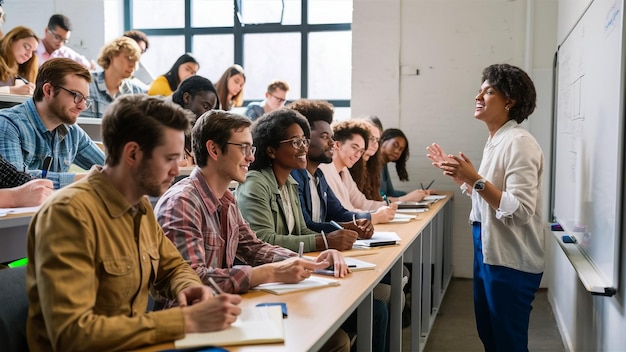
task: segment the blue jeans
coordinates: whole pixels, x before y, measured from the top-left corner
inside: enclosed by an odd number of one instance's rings
[[[372,350],[381,352],[385,351],[387,332],[387,328],[389,317],[389,313],[386,304],[379,300],[374,299],[372,308],[373,312]],[[355,311],[346,321],[342,326],[342,329],[347,332],[356,332],[357,328],[357,312]]]
[[[490,265],[483,263],[480,223],[474,223],[473,228],[474,252],[474,295],[475,315],[478,333],[483,344],[486,352],[505,351],[528,351],[528,332],[530,313],[532,309],[532,302],[538,289],[543,273],[537,274],[524,272],[503,266]]]

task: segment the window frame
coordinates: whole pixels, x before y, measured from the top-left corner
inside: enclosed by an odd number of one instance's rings
[[[293,33],[299,33],[301,40],[301,63],[301,77],[300,84],[301,98],[308,98],[308,84],[309,80],[308,73],[309,62],[308,55],[308,39],[309,33],[335,31],[351,31],[351,23],[321,24],[307,24],[309,0],[301,0],[301,24],[297,25],[267,24],[241,24],[237,15],[238,1],[234,0],[233,27],[191,27],[191,0],[184,0],[185,8],[184,28],[162,28],[158,29],[144,28],[133,28],[133,0],[124,0],[124,31],[133,29],[142,31],[148,36],[185,36],[185,52],[193,52],[193,35],[215,35],[232,34],[234,38],[234,63],[242,65],[244,61],[244,35],[250,34]],[[350,107],[350,99],[328,99],[335,107]],[[244,106],[250,102],[256,100],[244,100]]]

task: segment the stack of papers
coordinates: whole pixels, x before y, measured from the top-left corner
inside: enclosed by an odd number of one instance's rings
[[[428,201],[435,202],[442,199],[446,198],[446,195],[431,195],[424,197],[423,201]]]
[[[5,216],[11,214],[21,214],[32,213],[36,212],[39,208],[39,206],[34,206],[36,207],[29,207],[9,208],[0,208],[0,216]]]
[[[251,289],[256,290],[260,290],[279,295],[287,293],[300,291],[304,290],[320,288],[340,285],[338,280],[331,279],[313,276],[312,276],[300,282],[295,284],[277,283],[269,283],[261,284]]]
[[[241,313],[238,317],[236,322],[232,324],[230,328],[221,331],[202,333],[189,333],[183,338],[174,342],[176,349],[193,348],[208,346],[220,346],[245,345],[271,343],[280,343],[284,342],[283,316],[281,306],[264,306],[262,307],[251,307],[243,308]]]
[[[406,223],[412,220],[417,218],[417,215],[413,215],[407,214],[396,213],[393,219],[387,223]]]
[[[373,236],[369,239],[356,240],[354,244],[353,243],[353,248],[370,247],[393,245],[398,244],[396,243],[402,239],[394,232],[375,232]]]
[[[349,267],[352,272],[358,271],[369,270],[373,270],[376,266],[376,264],[357,259],[350,257],[344,257],[345,262]],[[331,273],[331,270],[322,270],[323,272],[314,271],[314,273],[322,274],[327,275]],[[305,256],[306,259],[314,260],[317,258]]]

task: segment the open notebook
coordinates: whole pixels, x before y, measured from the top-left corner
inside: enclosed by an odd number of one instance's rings
[[[367,270],[373,270],[376,266],[376,264],[350,257],[344,257],[345,262],[349,267],[352,272]],[[331,275],[335,273],[330,268],[326,270],[319,270],[312,272],[316,274]],[[304,256],[305,259],[315,260],[315,257]]]
[[[247,307],[242,309],[242,313],[238,317],[236,322],[232,324],[230,328],[221,331],[202,333],[189,333],[182,339],[174,341],[176,349],[203,347],[204,346],[224,346],[275,343],[280,343],[284,342],[283,316],[282,311],[280,306],[266,306],[262,307]]]
[[[398,244],[396,243],[402,239],[394,232],[383,232],[375,231],[374,235],[369,239],[364,239],[356,240],[354,244],[353,243],[353,248],[366,247],[373,247],[380,246],[393,245]]]
[[[341,283],[337,280],[320,277],[312,276],[300,282],[295,284],[277,283],[269,283],[261,284],[251,289],[256,290],[261,290],[278,295],[305,290],[321,288],[333,286],[337,286]]]

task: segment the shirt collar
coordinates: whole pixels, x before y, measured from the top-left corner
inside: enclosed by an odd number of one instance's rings
[[[110,216],[114,218],[120,217],[128,212],[132,213],[138,211],[144,215],[147,213],[146,204],[149,204],[149,200],[145,197],[135,206],[129,203],[127,199],[119,192],[102,172],[102,166],[95,165],[91,169],[87,177],[87,182],[91,185],[98,196],[100,197]]]
[[[491,147],[497,146],[503,139],[507,132],[513,128],[517,127],[518,125],[517,121],[513,119],[512,119],[508,121],[501,127],[496,132],[493,137],[489,137],[487,141],[487,145]]]
[[[197,165],[192,171],[189,178],[192,183],[198,191],[203,201],[206,205],[209,212],[214,212],[218,209],[225,205],[230,204],[234,202],[234,198],[231,191],[227,190],[222,197],[223,198],[218,199],[210,188],[210,187],[206,179],[202,173],[200,168]]]

